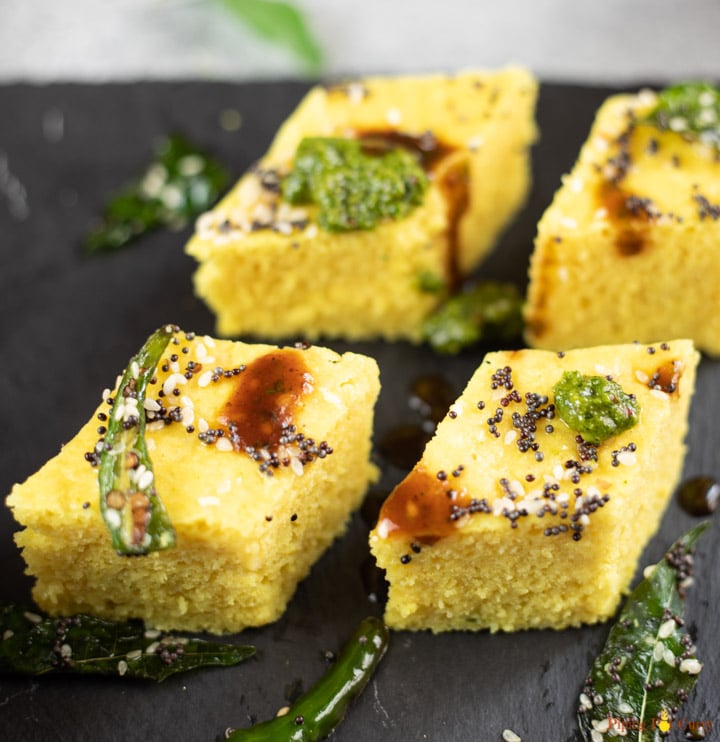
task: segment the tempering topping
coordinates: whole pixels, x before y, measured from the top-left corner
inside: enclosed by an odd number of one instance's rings
[[[720,89],[711,84],[699,82],[686,82],[666,88],[659,93],[657,104],[647,117],[646,121],[663,131],[669,130],[680,134],[686,139],[699,141],[720,147]]]
[[[573,430],[581,434],[586,441],[596,445],[634,426],[638,422],[640,409],[635,396],[626,394],[618,383],[602,376],[585,376],[577,371],[566,371],[553,389],[555,404],[559,417]]]
[[[315,203],[319,208],[318,225],[329,231],[346,231],[372,228],[384,218],[396,219],[406,216],[413,208],[421,203],[428,183],[425,173],[415,157],[402,147],[378,151],[377,147],[370,153],[359,140],[336,138],[306,138],[299,144],[292,171],[284,180],[282,189],[284,199],[291,204]]]
[[[160,361],[157,368],[158,374],[149,379],[148,384],[155,392],[141,400],[148,430],[157,433],[178,422],[200,442],[219,451],[243,453],[257,462],[261,472],[269,476],[280,467],[288,467],[297,475],[302,475],[305,465],[329,455],[334,451],[326,441],[317,441],[297,429],[296,416],[306,396],[312,393],[314,383],[301,348],[278,349],[261,356],[248,363],[229,367],[218,365],[208,349],[213,340],[207,337],[196,341],[195,336],[190,333],[183,335],[187,344],[182,344],[177,334],[170,341],[179,349]],[[196,409],[197,391],[216,384],[231,386],[221,407],[204,417]],[[86,453],[84,458],[94,466],[98,465],[102,453],[107,447],[105,425],[97,428],[101,437],[93,451]],[[106,499],[107,504],[121,502],[116,493],[110,491]],[[144,502],[133,500],[138,517],[143,513]],[[108,391],[103,398],[112,407],[115,401]],[[101,411],[97,418],[104,422],[109,416]]]
[[[393,492],[381,509],[377,527],[378,532],[383,538],[395,533],[411,537],[413,541],[430,544],[454,531],[460,518],[473,512],[491,512],[486,500],[475,500],[464,492],[453,488],[452,480],[416,467]]]

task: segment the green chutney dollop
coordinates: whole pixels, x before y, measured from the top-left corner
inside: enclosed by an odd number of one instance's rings
[[[415,157],[408,150],[397,148],[377,154],[364,151],[361,140],[337,138],[304,138],[298,147],[292,172],[284,178],[282,187],[283,199],[294,204],[316,204],[319,208],[318,225],[327,231],[336,232],[371,229],[382,219],[401,219],[422,202],[428,183],[427,176]]]
[[[674,131],[689,139],[697,140],[720,147],[720,88],[708,83],[700,82],[685,82],[667,88],[658,93],[658,104],[648,116],[647,121],[661,130],[669,130]]]
[[[636,425],[639,419],[640,407],[634,395],[626,394],[618,383],[603,376],[586,376],[577,371],[566,371],[560,380],[553,388],[556,411],[559,417],[573,430],[581,434],[584,440],[595,445]]]

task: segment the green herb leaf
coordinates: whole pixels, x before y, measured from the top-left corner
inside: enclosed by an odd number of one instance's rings
[[[371,229],[384,219],[400,219],[422,202],[428,183],[427,176],[414,156],[403,148],[388,149],[379,154],[369,154],[365,152],[361,141],[354,139],[310,137],[302,140],[297,149],[292,172],[284,179],[282,187],[283,198],[291,203],[315,203],[319,206],[318,223],[324,230],[336,232]]]
[[[434,294],[443,294],[447,288],[446,282],[440,275],[428,270],[420,272],[417,277],[417,287],[421,293]]]
[[[289,3],[270,0],[220,0],[224,5],[244,22],[254,33],[266,40],[286,47],[307,66],[308,73],[317,74],[323,65],[323,54],[299,9]]]
[[[595,742],[608,738],[613,729],[629,742],[660,742],[672,725],[673,711],[683,703],[694,686],[702,666],[695,656],[695,650],[684,628],[684,593],[692,573],[692,556],[694,544],[710,524],[702,523],[680,538],[630,595],[600,654],[595,661],[580,697],[578,721],[584,741]],[[624,727],[627,736],[621,734]]]
[[[658,104],[647,118],[647,122],[661,129],[674,131],[690,139],[695,139],[720,147],[720,88],[707,83],[697,82],[685,82],[662,90],[658,95]]]
[[[618,383],[603,376],[588,376],[574,370],[565,372],[553,388],[554,400],[558,416],[573,430],[581,434],[587,442],[596,445],[636,425],[639,419],[640,407],[635,397],[626,393]]]
[[[28,675],[41,675],[56,672],[83,674],[115,675],[161,681],[172,675],[202,667],[235,665],[255,655],[255,647],[236,645],[173,636],[156,631],[146,630],[141,621],[114,622],[82,614],[61,618],[51,618],[22,606],[8,605],[0,608],[0,671]]]
[[[156,491],[152,461],[145,442],[146,412],[144,406],[147,385],[155,373],[159,361],[177,327],[167,324],[151,335],[137,354],[130,360],[115,394],[100,459],[98,477],[101,514],[111,535],[113,548],[121,555],[141,555],[175,546],[175,534],[168,515]]]
[[[481,282],[471,290],[454,295],[424,320],[422,331],[424,340],[429,343],[436,352],[444,354],[455,354],[483,339],[508,340],[519,336],[522,330],[522,300],[516,287],[511,284],[491,282]]]
[[[104,209],[101,225],[87,236],[85,243],[87,252],[91,254],[116,250],[149,231],[164,227],[176,230],[185,227],[191,219],[212,207],[228,183],[228,175],[217,162],[201,152],[182,137],[171,136],[164,139],[156,149],[155,158],[139,181],[126,186]]]

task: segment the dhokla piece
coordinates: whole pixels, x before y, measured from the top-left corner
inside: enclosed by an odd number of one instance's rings
[[[687,420],[698,357],[690,340],[677,340],[650,346],[635,344],[568,351],[521,350],[488,354],[427,445],[421,460],[385,501],[370,539],[371,549],[390,584],[385,623],[396,629],[511,631],[532,628],[563,628],[610,618],[633,577],[639,555],[656,529],[682,468]],[[607,396],[628,425],[613,427],[617,434],[596,443],[591,427],[582,436],[560,417],[560,390],[576,374],[597,383],[621,386]],[[592,416],[581,406],[575,408],[584,427]],[[583,402],[605,404],[602,395],[591,394]]]
[[[453,75],[371,78],[347,84],[313,88],[281,128],[268,151],[216,208],[201,217],[186,251],[200,262],[194,278],[195,291],[216,314],[218,334],[226,336],[249,334],[265,338],[336,336],[353,339],[378,338],[420,340],[421,322],[440,301],[443,294],[477,266],[526,199],[530,181],[529,148],[536,136],[533,116],[538,84],[528,72],[517,67],[495,72],[470,71]],[[296,165],[298,148],[310,138],[337,138],[359,142],[363,155],[378,158],[391,152],[409,152],[419,168],[420,177],[406,178],[404,200],[371,228],[351,228],[359,220],[351,213],[341,226],[328,226],[318,203],[290,203],[284,183]],[[399,186],[374,174],[360,177],[341,173],[326,198],[343,208],[373,211],[375,204]],[[428,180],[419,195],[408,193],[415,180]]]
[[[93,417],[59,454],[23,483],[15,486],[7,501],[22,529],[16,536],[31,575],[36,578],[33,595],[39,607],[53,614],[88,613],[112,619],[142,618],[151,626],[164,629],[234,632],[273,621],[282,614],[297,585],[333,540],[343,533],[352,511],[359,505],[376,471],[369,458],[374,405],[379,389],[377,364],[369,357],[309,346],[285,348],[219,340],[177,332],[166,349],[146,396],[146,445],[153,464],[155,485],[176,533],[176,547],[130,558],[116,554],[100,513],[97,464],[102,450],[97,428],[107,426],[113,394],[108,391]],[[125,403],[125,415],[134,413]]]
[[[691,337],[699,349],[713,355],[720,354],[720,251],[720,92],[696,85],[657,93],[650,92],[612,97],[602,106],[578,160],[539,223],[529,274],[530,282],[525,313],[527,341],[531,346],[556,350],[608,343],[650,342],[659,337]],[[687,113],[694,111],[700,121],[715,122],[714,139],[705,132],[692,133]],[[676,107],[678,115],[662,115]]]

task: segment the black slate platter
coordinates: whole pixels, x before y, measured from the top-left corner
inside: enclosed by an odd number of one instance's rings
[[[143,84],[102,85],[0,86],[0,495],[33,472],[84,424],[101,393],[153,329],[166,321],[202,333],[213,331],[212,315],[191,294],[192,261],[182,251],[189,233],[155,233],[116,255],[83,258],[79,243],[112,192],[141,173],[150,156],[155,137],[180,131],[216,156],[237,176],[264,152],[274,131],[307,89],[302,84]],[[0,740],[70,740],[211,742],[227,729],[270,717],[299,689],[308,689],[326,669],[324,651],[338,650],[364,615],[381,612],[363,581],[368,523],[357,513],[346,536],[334,544],[299,588],[284,617],[275,624],[232,637],[232,641],[257,644],[258,660],[230,669],[200,671],[156,685],[113,678],[99,680],[58,676],[35,679],[0,676]],[[341,742],[372,740],[501,740],[504,728],[514,729],[525,741],[566,742],[576,739],[574,713],[578,693],[592,658],[605,640],[608,624],[575,630],[522,632],[515,635],[395,633],[379,671],[332,738]],[[586,135],[595,110],[611,89],[543,85],[537,114],[542,137],[534,151],[534,187],[527,206],[486,266],[485,275],[524,284],[535,225]],[[688,618],[706,668],[682,715],[715,727],[706,738],[719,738],[720,635],[720,539],[715,526],[700,544],[697,583],[688,600]],[[407,344],[329,343],[339,350],[351,348],[377,357],[384,385],[377,409],[376,441],[399,423],[418,421],[407,403],[409,385],[419,374],[442,373],[459,392],[488,348],[479,347],[451,360]],[[703,359],[692,416],[685,476],[717,473],[720,364]],[[30,601],[31,583],[12,537],[16,527],[9,511],[0,505],[0,602]],[[656,561],[674,538],[696,522],[673,502],[641,562]],[[227,132],[218,123],[223,109],[237,109],[243,117],[239,132]],[[383,464],[382,490],[391,487],[403,473]],[[669,739],[684,739],[681,731],[673,730]]]

